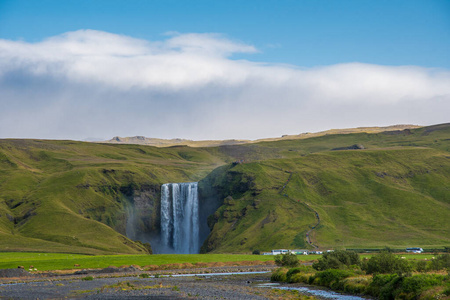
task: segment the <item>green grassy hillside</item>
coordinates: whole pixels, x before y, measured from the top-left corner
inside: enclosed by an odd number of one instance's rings
[[[318,223],[314,212],[319,214],[320,224],[310,233],[313,244],[323,248],[345,247],[354,248],[393,246],[414,246],[432,247],[450,244],[450,172],[449,153],[435,149],[417,148],[397,149],[336,151],[319,153],[296,158],[270,160],[225,167],[207,182],[216,185],[222,196],[229,195],[211,221],[215,226],[203,250],[218,252],[250,251],[255,249],[268,250],[275,248],[312,248],[306,241],[306,232]]]
[[[185,147],[158,149],[152,147],[125,145],[107,145],[65,141],[0,140],[0,250],[17,251],[44,251],[98,254],[103,253],[141,253],[146,251],[143,246],[130,240],[125,237],[125,207],[130,204],[127,197],[138,191],[152,191],[157,195],[161,183],[198,180],[203,177],[216,166],[223,163],[221,159],[201,149],[192,149]],[[159,215],[155,208],[154,215]]]
[[[139,214],[136,225],[141,231],[153,232],[159,229],[159,204],[161,183],[170,182],[199,181],[204,201],[215,201],[219,209],[209,217],[208,221],[213,230],[202,251],[227,252],[241,252],[255,249],[268,250],[281,247],[298,248],[313,247],[305,240],[308,231],[314,245],[322,247],[355,247],[411,245],[418,246],[449,245],[450,194],[449,189],[450,125],[444,124],[423,128],[371,134],[364,133],[328,135],[306,139],[275,141],[241,145],[201,148],[182,146],[158,148],[148,146],[100,144],[69,141],[20,140],[0,140],[0,251],[39,251],[93,254],[130,253],[145,253],[148,248],[125,237],[126,213],[132,205]],[[331,150],[346,148],[356,144],[364,146],[364,150]],[[317,223],[316,211],[320,217],[320,223],[314,230],[310,231]],[[239,165],[233,161],[245,161]]]
[[[450,244],[450,180],[449,125],[420,128],[416,131],[369,135],[364,134],[323,137],[307,140],[297,145],[297,141],[281,142],[278,154],[288,158],[270,159],[222,167],[214,171],[201,184],[205,186],[212,186],[219,197],[224,198],[224,203],[210,220],[212,231],[202,250],[217,252],[235,252],[281,248],[313,248],[307,241],[306,232],[310,236],[312,244],[324,248],[359,248],[391,246],[396,247],[418,246],[429,247],[439,247]],[[332,148],[343,147],[355,143],[362,144],[369,149],[361,150],[327,151]],[[275,147],[272,142],[262,147]]]

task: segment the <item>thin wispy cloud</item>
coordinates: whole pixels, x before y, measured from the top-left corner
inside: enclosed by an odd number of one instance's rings
[[[359,63],[347,63],[309,68],[233,59],[233,55],[241,53],[251,54],[260,51],[253,46],[212,33],[168,33],[163,41],[150,41],[93,30],[82,30],[66,33],[35,43],[0,39],[0,137],[66,138],[79,139],[92,136],[108,138],[117,135],[125,136],[140,135],[169,138],[178,137],[197,139],[257,138],[336,128],[405,123],[428,124],[447,122],[450,109],[450,70],[410,66],[384,66]]]

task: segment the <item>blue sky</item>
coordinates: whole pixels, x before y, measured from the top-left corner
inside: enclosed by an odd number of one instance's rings
[[[370,1],[364,0],[344,1],[274,1],[222,1],[200,0],[195,1],[151,0],[147,1],[87,0],[68,1],[52,0],[29,1],[15,0],[0,0],[0,38],[17,40],[36,41],[65,32],[81,29],[93,29],[151,40],[160,39],[162,34],[169,31],[184,33],[216,32],[256,46],[261,52],[255,56],[239,56],[260,61],[292,64],[305,67],[350,62],[360,62],[387,65],[416,65],[430,67],[450,68],[450,1],[418,0],[400,1]]]
[[[142,1],[69,1],[41,1],[0,0],[0,137],[63,138],[81,139],[89,137],[109,138],[115,135],[127,136],[142,135],[151,137],[205,139],[244,138],[251,139],[346,127],[379,126],[403,123],[425,125],[447,122],[450,108],[450,1],[319,1],[233,1],[180,0]]]

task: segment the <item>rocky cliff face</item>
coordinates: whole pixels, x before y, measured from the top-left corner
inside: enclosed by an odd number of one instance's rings
[[[236,164],[231,164],[217,168],[205,178],[199,182],[200,207],[201,209],[200,215],[204,219],[200,221],[208,226],[201,228],[201,236],[204,240],[200,253],[206,253],[215,250],[223,237],[217,234],[218,231],[213,229],[220,219],[232,219],[233,222],[242,216],[241,212],[229,216],[230,207],[234,205],[233,197],[239,198],[243,193],[254,191],[254,178],[233,169]]]
[[[160,186],[148,186],[143,188],[142,186],[140,190],[135,191],[133,198],[134,209],[136,210],[136,215],[140,221],[137,227],[139,231],[147,232],[151,232],[159,230],[160,218]]]
[[[158,185],[149,185],[145,186],[142,186],[135,190],[132,190],[126,197],[127,199],[126,204],[126,236],[131,239],[140,241],[144,243],[157,244],[159,243],[160,226],[160,188]]]

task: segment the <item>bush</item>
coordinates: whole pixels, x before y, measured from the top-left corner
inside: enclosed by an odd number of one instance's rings
[[[344,279],[354,275],[353,271],[348,270],[334,269],[328,269],[328,270],[317,272],[314,277],[313,282],[317,282],[320,285],[329,287],[333,289],[339,290],[343,290],[343,285],[341,281]]]
[[[389,281],[383,286],[379,287],[379,292],[378,299],[383,300],[394,300],[396,297],[396,289],[397,289],[402,285],[403,277],[398,275],[399,274],[393,274],[393,275]]]
[[[291,268],[293,269],[289,269],[289,270],[286,274],[287,278],[289,279],[292,275],[302,272],[302,269],[300,268]]]
[[[410,277],[404,278],[401,290],[400,292],[414,295],[418,295],[424,290],[430,287],[437,286],[442,284],[445,276],[434,274],[421,274],[419,275],[415,275]]]
[[[260,255],[260,250],[257,249],[253,251],[252,254],[255,255]]]
[[[422,292],[432,287],[443,285],[446,276],[433,274],[423,274],[406,277],[395,274],[379,274],[373,276],[373,279],[367,290],[369,294],[378,298],[379,299],[418,299]]]
[[[307,273],[312,272],[314,271],[311,266],[303,265],[301,265],[301,266],[289,269],[289,272],[294,273],[302,272]]]
[[[394,253],[394,250],[391,248],[387,246],[385,246],[385,247],[382,251],[390,253]]]
[[[398,257],[392,253],[384,251],[376,255],[372,256],[364,267],[367,274],[382,273],[384,274],[389,273],[396,273],[400,274],[406,273],[411,271],[411,267],[406,260],[402,259]]]
[[[290,283],[303,283],[307,284],[309,280],[309,276],[303,273],[298,273],[294,274],[289,278],[286,280]]]
[[[369,278],[361,277],[357,277],[355,278],[346,278],[343,282],[343,290],[345,293],[356,294],[365,294],[368,286],[370,282]]]
[[[305,266],[300,266],[302,267],[291,268],[286,274],[286,281],[290,283],[298,282],[302,282],[306,283],[308,282],[308,278],[304,273],[311,271],[311,267]]]
[[[320,271],[330,269],[341,269],[350,268],[351,265],[357,266],[361,265],[360,257],[357,253],[353,251],[338,250],[336,251],[324,253],[322,257],[317,262],[313,264],[313,268]]]
[[[288,269],[284,268],[279,268],[272,273],[271,277],[271,281],[274,281],[285,282],[287,278],[286,274],[288,271]]]
[[[399,277],[398,276],[397,274],[377,274],[373,276],[372,281],[367,289],[368,294],[373,296],[378,297],[380,293],[382,288],[384,287],[395,278]]]
[[[298,259],[296,255],[294,254],[284,254],[280,255],[276,255],[274,258],[276,265],[286,267],[296,267],[300,264]]]
[[[431,265],[430,268],[433,270],[438,270],[449,269],[450,271],[450,254],[446,253],[446,254],[439,255],[435,257],[436,258],[431,261]]]
[[[427,270],[427,262],[424,260],[421,260],[417,261],[415,268],[416,268],[416,271],[421,272],[426,272]]]

